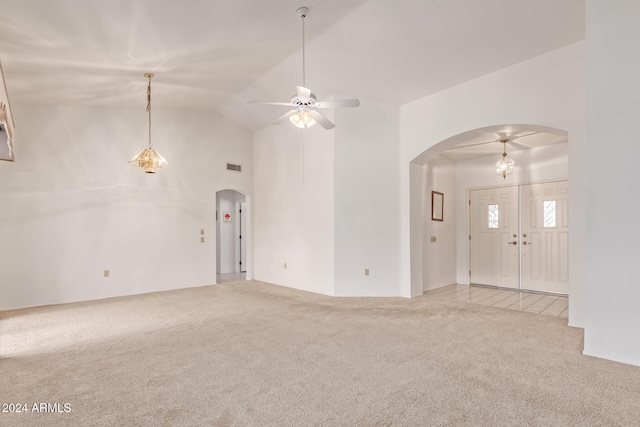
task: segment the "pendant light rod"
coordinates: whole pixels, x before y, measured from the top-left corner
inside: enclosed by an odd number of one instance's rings
[[[148,147],[152,149],[151,130],[151,80],[154,76],[154,74],[150,73],[145,73],[144,75],[149,81],[148,80],[147,99],[147,107],[146,109],[148,113]]]
[[[306,87],[305,52],[305,18],[310,10],[306,7],[300,7],[296,11],[302,19],[302,70],[303,74],[302,79],[302,87]]]

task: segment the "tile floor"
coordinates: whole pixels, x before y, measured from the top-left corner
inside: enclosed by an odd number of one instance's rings
[[[425,292],[425,295],[431,295],[490,306],[515,310],[530,312],[559,317],[568,318],[568,297],[564,295],[555,295],[535,293],[513,290],[480,286],[458,285],[452,285]]]

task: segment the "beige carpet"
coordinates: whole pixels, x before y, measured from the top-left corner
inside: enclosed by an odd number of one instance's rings
[[[582,330],[567,327],[563,319],[424,296],[416,299],[384,298],[332,298],[256,282],[238,282],[223,285],[0,313],[0,402],[27,404],[28,413],[0,413],[1,426],[179,426],[337,426],[439,426],[483,425],[488,426],[637,426],[640,422],[640,368],[582,356]],[[59,413],[32,412],[34,403],[59,403]]]

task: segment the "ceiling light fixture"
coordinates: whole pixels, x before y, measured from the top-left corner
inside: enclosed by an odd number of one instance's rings
[[[154,150],[151,140],[151,80],[155,75],[151,73],[147,73],[143,75],[149,80],[147,91],[147,101],[148,123],[148,146],[143,150],[129,162],[143,169],[145,173],[156,173],[157,170],[170,166],[166,160],[158,151]]]
[[[312,126],[317,122],[325,129],[329,130],[336,126],[322,114],[317,110],[327,108],[358,107],[361,102],[357,99],[337,99],[321,101],[317,101],[316,96],[306,87],[305,68],[305,19],[309,11],[308,7],[299,7],[296,12],[302,19],[302,76],[303,86],[296,86],[296,92],[292,97],[290,102],[282,102],[248,101],[248,103],[272,105],[295,107],[274,121],[273,124],[279,124],[289,119],[291,123],[300,128],[307,128]]]
[[[291,123],[300,128],[311,127],[317,122],[313,118],[308,107],[302,106],[299,107],[297,112],[293,114],[290,118]]]
[[[507,156],[506,149],[506,143],[510,141],[509,139],[501,139],[500,142],[503,143],[503,150],[502,157],[495,165],[497,174],[505,179],[509,175],[514,171],[515,161]]]

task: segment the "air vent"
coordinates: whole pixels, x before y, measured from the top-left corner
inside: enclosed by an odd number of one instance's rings
[[[232,171],[242,172],[242,166],[240,165],[233,164],[227,163],[227,170]]]

